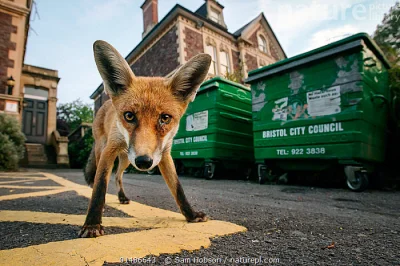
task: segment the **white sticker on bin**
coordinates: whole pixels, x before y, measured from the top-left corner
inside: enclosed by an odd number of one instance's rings
[[[186,121],[186,131],[198,131],[203,130],[208,128],[208,110],[205,111],[199,112],[198,112],[187,116]]]
[[[307,93],[308,114],[311,116],[321,116],[335,114],[342,112],[340,107],[341,101],[340,86],[335,86],[325,91],[317,90]]]

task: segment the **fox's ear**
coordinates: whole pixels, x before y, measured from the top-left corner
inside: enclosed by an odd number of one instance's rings
[[[98,70],[104,82],[105,91],[111,96],[115,96],[120,94],[124,92],[131,84],[135,78],[134,74],[126,61],[115,48],[106,42],[98,40],[93,44],[93,48],[95,60]]]
[[[210,66],[211,60],[211,56],[207,54],[199,54],[190,59],[187,63],[177,70],[169,80],[169,83],[172,89],[174,94],[181,98],[185,101],[194,98],[196,92],[199,87],[206,77]]]

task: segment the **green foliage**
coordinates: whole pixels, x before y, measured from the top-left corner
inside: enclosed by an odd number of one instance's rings
[[[92,133],[92,129],[88,129],[84,136],[84,137],[76,141],[69,142],[68,149],[70,164],[71,168],[83,168],[85,165],[87,161],[91,151],[94,141],[94,139]]]
[[[392,89],[398,96],[399,98],[400,94],[400,67],[398,66],[391,67],[393,68],[389,70],[389,76],[390,84]]]
[[[239,68],[238,68],[232,72],[231,73],[227,72],[224,76],[225,79],[238,83],[243,84],[243,78],[244,78],[242,73],[242,69],[243,65],[244,64],[240,63]]]
[[[383,52],[393,67],[389,71],[389,81],[391,88],[396,94],[400,95],[400,2],[396,2],[395,4],[384,17],[382,24],[378,25],[373,37],[375,41],[380,47]]]
[[[80,99],[78,99],[70,103],[60,104],[57,109],[57,120],[65,121],[68,126],[70,133],[74,130],[83,122],[89,123],[93,122],[93,109],[91,104],[87,104],[83,103]]]
[[[19,160],[23,158],[24,153],[24,149],[25,137],[21,131],[20,125],[14,117],[0,113],[0,170],[15,170],[18,168],[18,164]]]
[[[234,72],[230,73],[226,73],[224,77],[225,79],[238,83],[243,83],[243,76],[240,70],[235,70]]]
[[[373,37],[376,42],[381,48],[385,55],[388,59],[393,65],[399,65],[400,61],[399,59],[400,49],[400,3],[396,2],[395,4],[384,17],[382,24],[378,25]]]

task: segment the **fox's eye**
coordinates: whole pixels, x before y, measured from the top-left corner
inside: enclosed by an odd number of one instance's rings
[[[171,118],[172,118],[170,115],[166,114],[161,114],[160,119],[160,124],[169,124],[171,122]]]
[[[136,118],[134,114],[135,113],[129,112],[125,112],[124,115],[125,120],[130,123],[134,123],[136,119],[134,118]]]

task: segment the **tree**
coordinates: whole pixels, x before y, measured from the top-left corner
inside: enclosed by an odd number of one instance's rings
[[[233,72],[227,72],[223,77],[226,79],[234,82],[243,84],[243,78],[244,78],[242,73],[243,63],[239,63],[238,69],[237,67]]]
[[[23,158],[24,154],[24,144],[26,139],[24,135],[21,131],[21,127],[17,120],[12,116],[1,113],[0,114],[0,170],[17,170],[19,161]]]
[[[60,104],[57,109],[57,124],[59,131],[63,131],[64,134],[61,133],[59,134],[66,135],[77,128],[78,128],[81,123],[85,122],[89,123],[93,122],[93,109],[91,104],[87,104],[83,103],[80,99],[78,99],[70,103]]]
[[[374,39],[381,48],[385,55],[388,59],[393,65],[400,65],[399,53],[400,55],[400,2],[396,2],[394,6],[390,8],[389,13],[385,14],[382,23],[378,25],[373,37]]]
[[[390,8],[389,13],[385,14],[382,23],[378,25],[373,37],[376,42],[379,46],[392,65],[392,67],[389,71],[389,79],[390,85],[392,89],[396,94],[400,95],[400,2],[396,2],[394,6]]]

